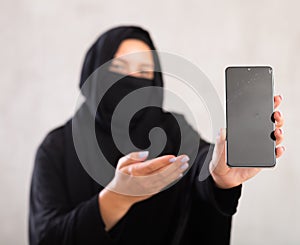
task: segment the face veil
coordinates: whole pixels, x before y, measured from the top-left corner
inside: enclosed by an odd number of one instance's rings
[[[143,99],[149,101],[149,106],[153,101],[157,106],[152,106],[146,107],[136,112],[130,121],[129,128],[122,128],[122,116],[116,123],[117,133],[120,135],[118,145],[122,145],[122,153],[117,147],[112,136],[111,128],[112,118],[115,109],[119,102],[129,94],[141,88],[163,87],[163,81],[159,59],[154,45],[148,32],[140,27],[134,26],[119,26],[103,33],[94,43],[88,51],[85,57],[81,74],[80,87],[86,100],[81,109],[94,110],[96,109],[95,126],[98,143],[101,150],[109,162],[115,166],[119,158],[125,154],[124,149],[128,153],[132,151],[130,141],[138,148],[142,150],[147,148],[152,144],[158,144],[161,140],[155,137],[150,140],[149,133],[152,129],[157,127],[163,130],[166,136],[166,144],[161,150],[161,155],[168,153],[177,154],[180,138],[180,132],[178,124],[172,114],[163,111],[163,94],[162,89],[158,92],[154,93],[149,90]],[[155,68],[153,79],[140,78],[128,75],[123,75],[109,70],[107,67],[97,74],[97,69],[113,59],[114,55],[122,41],[128,39],[137,39],[146,43],[151,49],[153,59]],[[86,89],[84,85],[87,79],[91,79],[92,76],[96,79],[96,88],[92,87]],[[99,104],[96,103],[95,94],[96,90],[102,92],[103,88],[109,88],[103,95]],[[114,80],[118,81],[111,86],[110,81]],[[126,137],[126,130],[129,131],[130,138]],[[140,103],[137,99],[136,103]],[[149,155],[151,158],[151,151]]]

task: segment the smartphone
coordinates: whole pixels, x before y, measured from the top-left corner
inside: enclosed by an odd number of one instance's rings
[[[275,126],[272,117],[274,110],[274,93],[273,70],[270,66],[230,66],[225,69],[226,97],[226,161],[228,166],[233,167],[274,167],[276,163],[276,157],[275,150],[276,144],[272,137]]]

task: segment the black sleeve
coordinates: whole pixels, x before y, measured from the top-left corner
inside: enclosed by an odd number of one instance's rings
[[[204,201],[212,205],[221,213],[227,216],[231,216],[236,213],[239,199],[241,195],[242,185],[227,189],[222,189],[217,187],[211,175],[210,175],[203,181],[199,180],[199,175],[201,168],[207,166],[203,166],[203,163],[206,157],[213,157],[206,154],[208,154],[209,145],[205,145],[199,152],[200,155],[197,156],[197,160],[196,164],[197,168],[195,178],[195,187],[197,196],[201,198]]]
[[[43,244],[49,244],[53,245],[66,244],[112,244],[112,241],[105,229],[104,223],[101,217],[98,205],[98,194],[92,197],[88,200],[82,202],[75,207],[71,207],[68,201],[63,168],[63,153],[59,142],[55,142],[55,138],[49,139],[48,136],[38,149],[35,160],[34,168],[32,176],[30,194],[29,232],[30,245]]]

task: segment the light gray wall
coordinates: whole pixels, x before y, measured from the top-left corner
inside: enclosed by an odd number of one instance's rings
[[[286,152],[275,169],[264,171],[244,185],[242,197],[240,201],[238,211],[233,220],[232,244],[300,244],[300,195],[300,166],[297,155],[299,148],[298,144],[300,135],[298,110],[300,85],[300,25],[299,16],[300,2],[283,0],[275,1],[256,0],[248,1],[165,1],[141,1],[137,0],[127,1],[77,0],[70,1],[48,0],[15,0],[7,1],[1,0],[0,17],[1,34],[0,59],[1,64],[0,103],[0,227],[0,244],[27,244],[27,227],[29,184],[35,152],[38,145],[49,130],[65,122],[73,113],[78,93],[78,83],[82,60],[87,49],[97,36],[107,29],[120,24],[138,24],[149,30],[152,35],[158,49],[181,55],[198,65],[212,81],[221,99],[224,100],[224,69],[227,65],[256,64],[271,64],[275,71],[275,92],[283,95],[284,101],[280,108],[285,116],[286,122],[284,127]],[[204,110],[201,134],[209,138],[207,114]]]

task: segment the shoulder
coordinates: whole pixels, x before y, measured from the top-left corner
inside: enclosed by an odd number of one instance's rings
[[[64,151],[65,145],[65,128],[67,127],[68,123],[67,123],[50,130],[44,137],[37,149],[36,157],[37,159],[35,160],[48,158],[57,159],[63,158]]]
[[[64,124],[54,128],[48,131],[37,148],[34,159],[33,175],[32,178],[41,183],[50,178],[56,178],[53,176],[64,176],[65,163],[66,141],[66,130],[68,126],[68,122]]]
[[[55,128],[49,131],[44,138],[41,143],[39,148],[45,148],[43,149],[54,148],[58,148],[63,146],[64,138],[64,131],[65,125],[61,125],[61,126]]]

